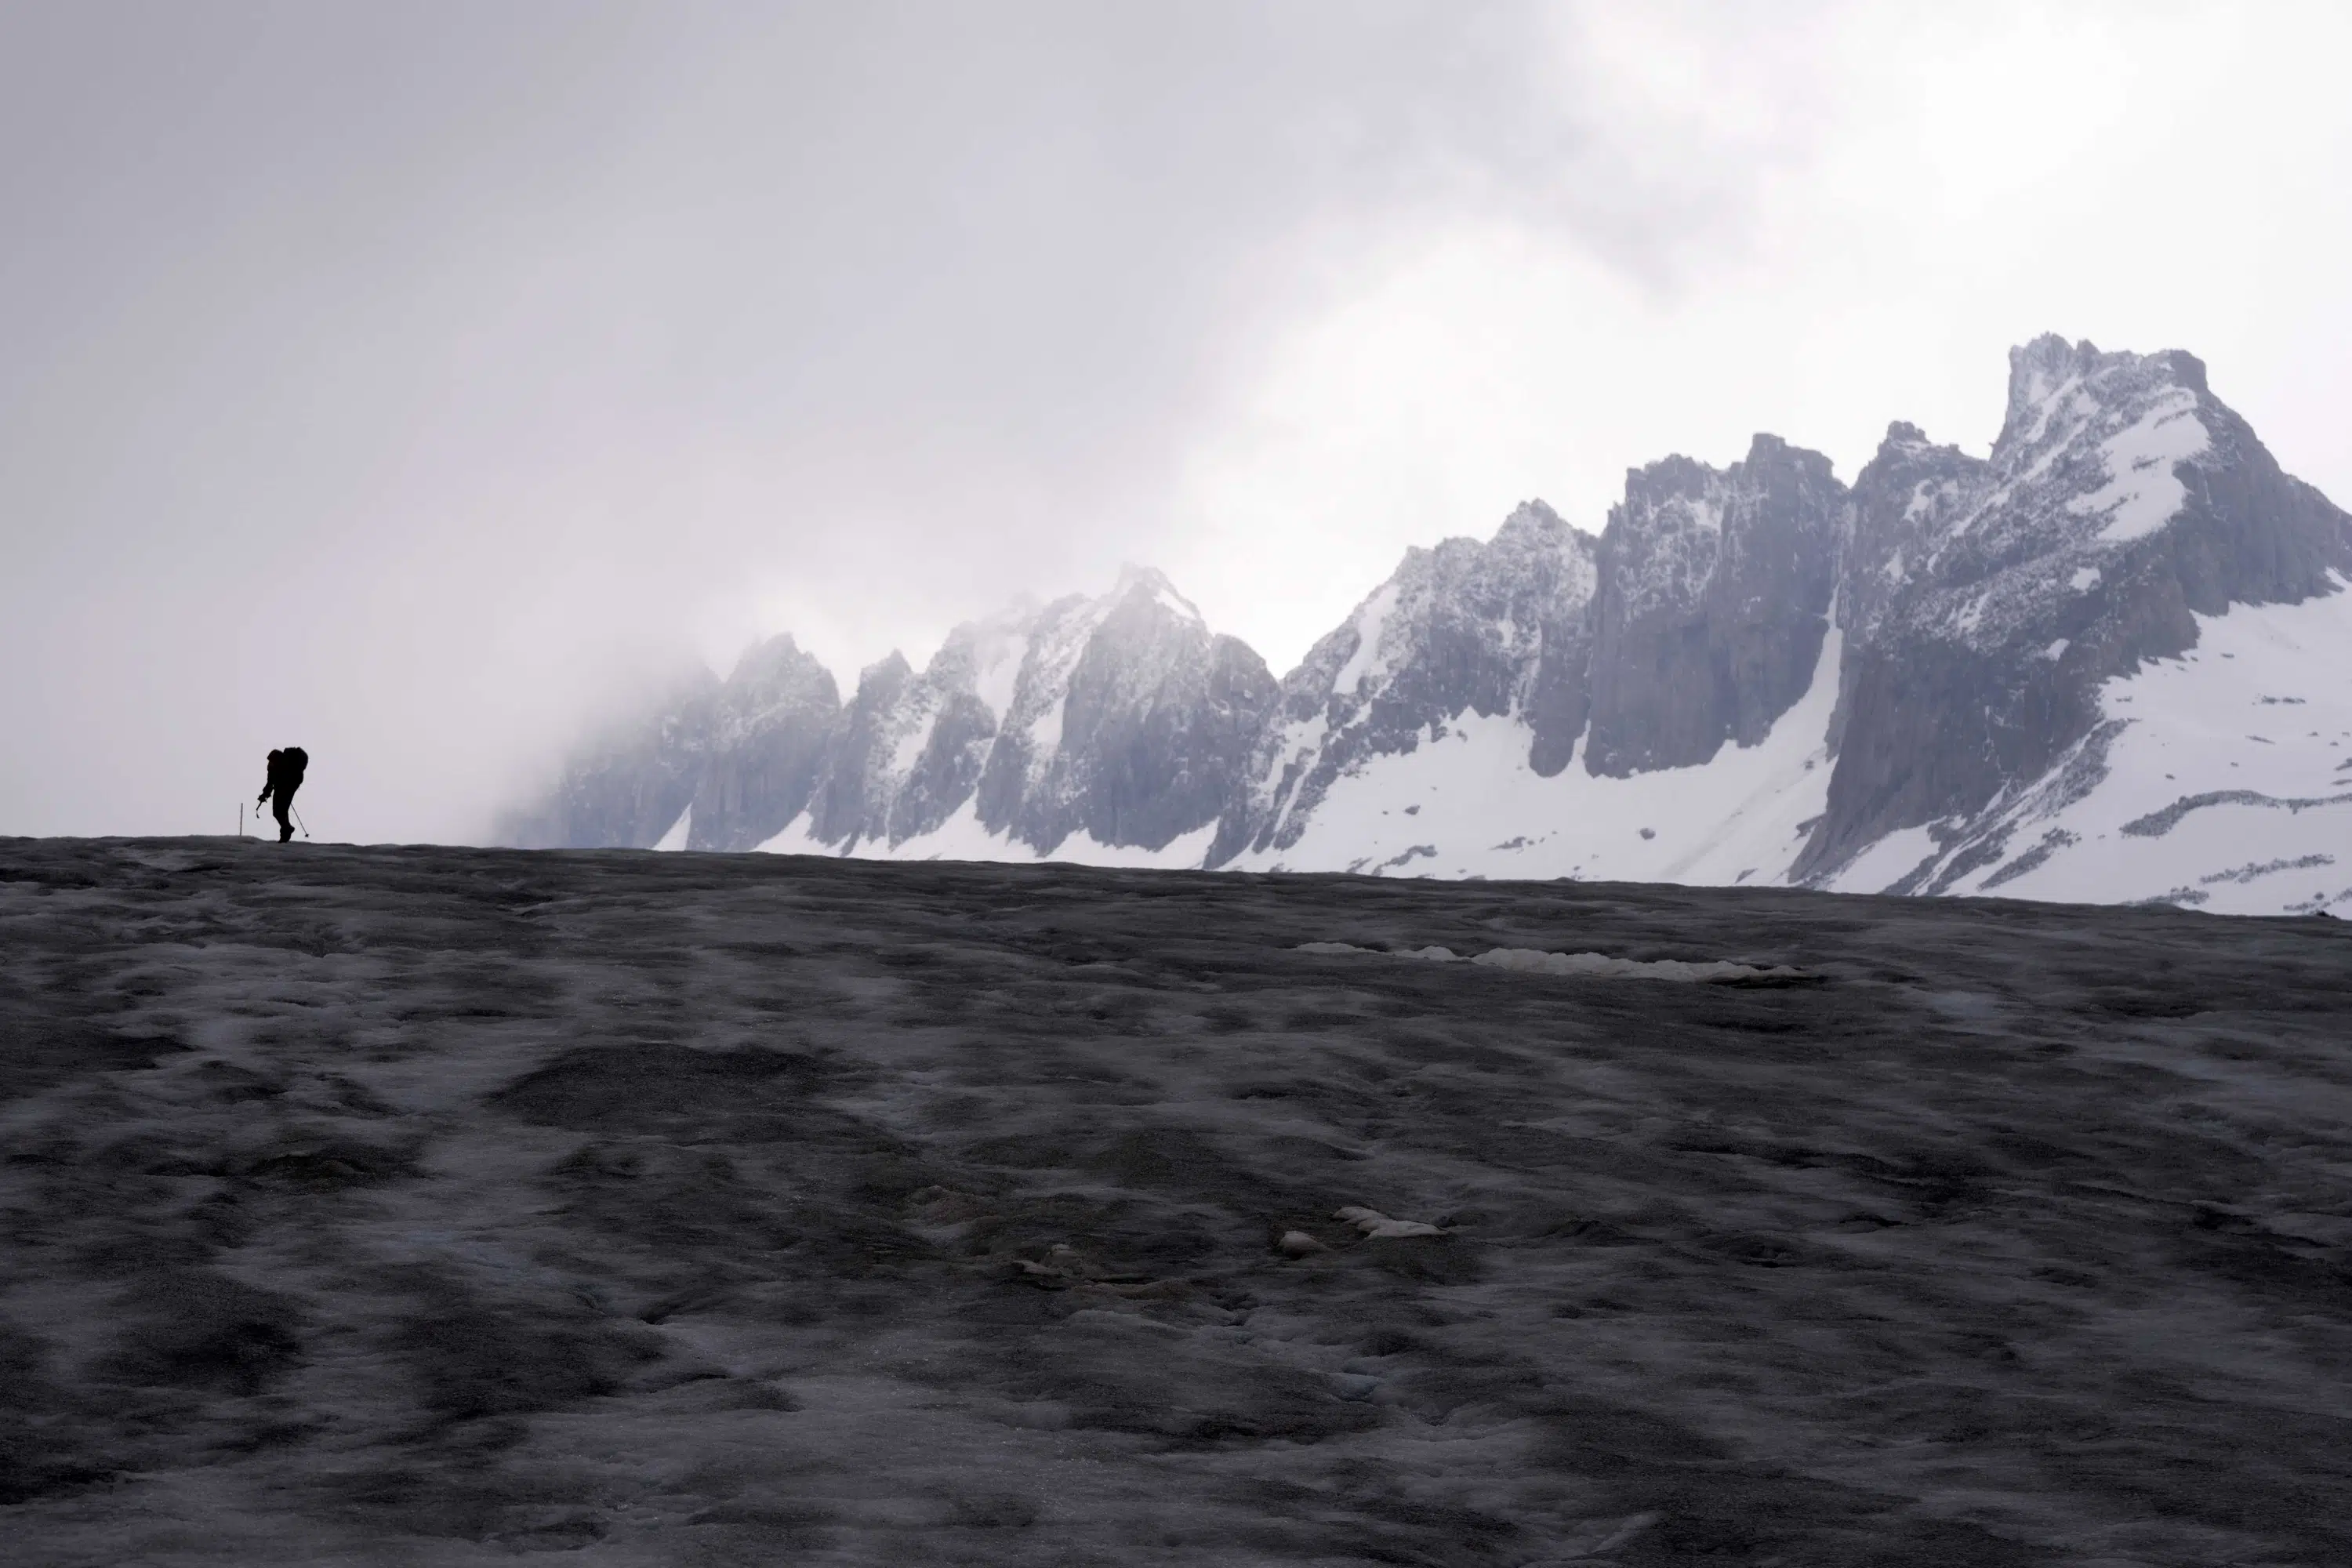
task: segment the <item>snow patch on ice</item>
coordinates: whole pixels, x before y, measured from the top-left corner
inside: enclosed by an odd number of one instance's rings
[[[1630,960],[1592,952],[1561,953],[1531,949],[1496,948],[1466,960],[1470,963],[1509,971],[1581,977],[1638,979],[1695,984],[1717,984],[1765,980],[1786,981],[1812,978],[1804,972],[1790,966],[1758,966],[1728,961]],[[1460,955],[1441,945],[1391,952],[1348,943],[1326,942],[1299,944],[1298,952],[1321,955],[1363,954],[1431,962],[1462,962]]]
[[[1423,1222],[1394,1218],[1369,1207],[1350,1205],[1339,1208],[1331,1217],[1355,1226],[1368,1238],[1395,1238],[1436,1237],[1447,1234],[1444,1228]]]
[[[1727,961],[1693,962],[1675,960],[1633,961],[1591,952],[1563,953],[1527,949],[1496,949],[1471,960],[1474,963],[1526,973],[1692,983],[1717,983],[1769,979],[1790,980],[1807,977],[1802,971],[1788,966],[1759,966]]]

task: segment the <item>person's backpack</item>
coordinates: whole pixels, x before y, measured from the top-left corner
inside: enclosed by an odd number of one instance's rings
[[[299,784],[304,775],[308,760],[307,752],[299,747],[288,747],[282,749],[280,755],[282,767],[289,783]]]

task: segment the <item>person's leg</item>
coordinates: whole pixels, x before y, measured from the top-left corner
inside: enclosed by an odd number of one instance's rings
[[[293,835],[293,826],[289,817],[290,792],[281,791],[273,795],[272,810],[280,829],[279,843],[289,842]]]

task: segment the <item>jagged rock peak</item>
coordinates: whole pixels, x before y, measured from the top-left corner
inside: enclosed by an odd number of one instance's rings
[[[856,692],[862,697],[871,689],[891,689],[903,682],[913,673],[911,665],[900,650],[894,648],[883,658],[861,668]]]
[[[2195,399],[2210,396],[2205,364],[2186,351],[2168,350],[2143,355],[2127,352],[2102,352],[2087,339],[2071,344],[2054,333],[2046,333],[2011,350],[2005,420],[1995,449],[2039,439],[2075,392],[2084,393],[2087,402],[2110,404],[2171,386]]]
[[[1759,433],[1745,458],[1722,471],[1679,455],[1629,472],[1625,500],[1612,510],[1601,545],[1601,574],[1594,604],[1588,771],[1614,775],[1706,763],[1726,740],[1752,745],[1809,687],[1827,623],[1848,499],[1825,456]]]
[[[516,840],[933,854],[1148,854],[1166,864],[1778,878],[1922,890],[2042,885],[2073,846],[2132,835],[2176,772],[2213,752],[2197,789],[2183,772],[2174,811],[2241,798],[2241,775],[2299,741],[2332,790],[2344,765],[2314,695],[2291,689],[2292,658],[2246,689],[2245,747],[2198,719],[2166,730],[2115,686],[2195,651],[2210,617],[2339,595],[2352,566],[2352,520],[2279,468],[2245,423],[2210,394],[2202,363],[2178,351],[2136,355],[2046,335],[2014,350],[2000,438],[1979,458],[1896,420],[1848,489],[1825,458],[1764,433],[1724,468],[1676,455],[1632,470],[1601,536],[1579,532],[1538,500],[1516,506],[1491,536],[1418,547],[1277,685],[1244,645],[1213,633],[1161,573],[1129,565],[1104,595],[1076,595],[957,626],[918,676],[896,655],[866,671],[850,703],[789,637],[753,649],[722,685],[705,671],[642,722],[584,753]],[[2319,609],[2307,664],[2335,668],[2352,611]],[[2199,885],[2317,863],[2284,837],[2271,864],[2213,868]],[[2274,805],[2302,810],[2320,798],[2301,773]],[[2114,768],[2113,815],[2084,814]],[[2254,678],[2223,648],[2207,674]],[[1652,804],[1679,801],[1675,822],[1650,821]]]
[[[1568,526],[1554,510],[1541,499],[1528,499],[1517,505],[1496,531],[1495,542],[1500,543],[1508,539],[1532,533],[1549,533],[1554,527]]]
[[[1846,573],[1848,663],[1841,690],[1838,762],[1819,829],[1796,873],[1812,878],[1896,830],[1980,820],[1990,826],[1921,885],[1943,887],[1998,861],[2013,822],[1996,807],[2066,763],[2080,773],[2061,793],[2072,798],[2104,777],[2104,740],[2133,721],[2103,707],[2105,684],[2197,645],[2199,616],[2335,592],[2329,574],[2352,557],[2345,518],[2315,491],[2284,476],[2241,418],[2211,395],[2202,362],[2180,350],[2137,355],[2046,334],[2011,351],[2007,416],[1989,461],[1890,442],[1856,483],[1856,533]]]
[[[824,668],[818,661],[800,648],[793,634],[785,631],[745,647],[727,679],[729,684],[762,684],[781,673],[793,672],[804,664]]]
[[[1531,767],[1549,774],[1563,767],[1583,722],[1589,610],[1597,578],[1595,538],[1572,527],[1539,500],[1517,506],[1488,542],[1461,536],[1407,550],[1396,570],[1283,679],[1279,700],[1252,754],[1245,787],[1210,852],[1213,865],[1246,850],[1278,851],[1293,845],[1332,784],[1380,758],[1411,752],[1443,737],[1467,713],[1488,719],[1512,714],[1528,727]]]
[[[1121,602],[1146,595],[1171,613],[1198,626],[1205,626],[1205,620],[1195,605],[1176,590],[1168,576],[1157,568],[1129,563],[1121,566],[1109,601]]]
[[[817,704],[829,710],[839,706],[838,687],[830,670],[815,657],[800,648],[793,637],[787,632],[746,648],[724,683],[720,699],[733,722],[745,722],[778,707]]]

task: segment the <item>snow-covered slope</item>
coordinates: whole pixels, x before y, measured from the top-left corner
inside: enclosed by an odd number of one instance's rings
[[[2056,768],[2011,791],[1978,818],[1896,832],[1827,881],[1849,890],[1939,890],[2095,901],[2165,901],[2232,913],[2296,913],[2352,902],[2352,595],[2337,578],[2334,593],[2292,605],[2237,605],[2220,616],[2199,617],[2195,647],[2107,681],[2099,691],[2101,721]],[[1988,863],[1980,851],[1990,843],[2017,851]]]
[[[2048,336],[2013,351],[2001,433],[1980,458],[1897,422],[1849,489],[1823,457],[1765,435],[1726,469],[1675,456],[1636,470],[1597,538],[1528,501],[1494,534],[1416,550],[1277,685],[1244,645],[1216,635],[1159,574],[1131,570],[1102,598],[1074,597],[959,628],[920,674],[898,654],[865,672],[849,704],[788,638],[755,652],[720,689],[698,688],[575,767],[521,842],[685,843],[691,847],[1463,877],[1579,877],[2182,902],[2235,911],[2308,910],[2352,900],[2352,519],[2282,470],[2188,353],[2122,354]]]
[[[1334,786],[1417,751],[1424,734],[1466,718],[1502,721],[1483,727],[1501,752],[1493,761],[1538,773],[1558,773],[1583,725],[1590,644],[1588,612],[1596,584],[1595,543],[1538,501],[1518,508],[1488,543],[1453,538],[1430,550],[1412,549],[1397,571],[1339,627],[1321,639],[1282,684],[1280,700],[1251,753],[1246,787],[1229,811],[1213,855],[1219,862],[1245,851],[1261,860],[1297,844],[1311,822],[1323,821],[1325,798]]]
[[[1066,836],[1048,849],[1043,851],[1003,832],[992,832],[979,821],[976,803],[968,800],[937,828],[894,843],[886,838],[829,843],[813,837],[805,816],[756,847],[769,853],[831,855],[885,860],[953,860],[1069,863],[1109,868],[1200,869],[1216,829],[1213,822],[1156,847],[1102,843],[1082,829]]]
[[[1254,850],[1231,862],[1236,868],[1349,871],[1439,877],[1579,878],[1710,884],[1783,881],[1823,805],[1830,772],[1825,739],[1834,697],[1838,644],[1834,634],[1824,641],[1811,688],[1753,747],[1728,743],[1706,763],[1617,778],[1575,766],[1546,777],[1529,761],[1529,727],[1521,714],[1465,712],[1429,726],[1409,749],[1374,757],[1329,784],[1310,818],[1283,847]]]

